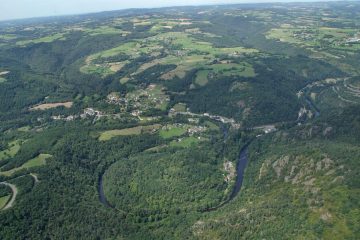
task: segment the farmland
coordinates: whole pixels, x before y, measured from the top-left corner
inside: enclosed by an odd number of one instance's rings
[[[226,48],[220,48],[214,47],[211,43],[199,41],[192,37],[189,33],[177,32],[170,32],[168,33],[161,33],[143,40],[125,43],[115,48],[100,52],[89,56],[86,60],[86,64],[80,70],[85,73],[96,73],[100,75],[105,76],[112,72],[109,66],[116,62],[99,65],[101,64],[93,64],[94,61],[99,61],[99,59],[107,59],[121,55],[131,59],[134,59],[144,54],[156,56],[162,53],[167,55],[164,57],[153,60],[142,65],[134,74],[138,74],[153,66],[158,65],[172,64],[176,65],[176,69],[162,75],[162,79],[171,79],[176,76],[182,78],[185,76],[186,72],[197,67],[204,66],[209,60],[221,54],[237,56],[244,54],[255,54],[259,51],[255,49],[247,49],[242,47]],[[126,61],[121,64],[125,65]]]
[[[187,132],[187,128],[184,126],[167,126],[161,130],[160,131],[160,135],[161,137],[166,139],[167,138],[171,138],[176,136],[180,136],[186,133]]]
[[[48,109],[60,107],[71,108],[71,107],[73,104],[73,102],[66,102],[62,103],[48,103],[42,104],[35,106],[34,106],[29,109],[34,110],[46,110]]]
[[[17,141],[13,141],[8,144],[8,148],[0,152],[0,160],[8,158],[10,158],[16,155],[16,153],[20,150],[21,146],[20,147],[21,141],[19,140],[15,140]]]
[[[30,44],[45,43],[49,43],[58,40],[64,40],[66,39],[65,34],[61,33],[56,33],[58,34],[55,34],[39,38],[30,40],[19,41],[15,44],[22,46],[24,46]]]
[[[46,160],[53,156],[49,154],[41,154],[36,157],[27,161],[27,162],[20,166],[21,167],[14,168],[8,171],[0,171],[0,175],[10,176],[16,172],[25,169],[27,169],[35,167],[42,166],[46,164]]]
[[[101,134],[99,138],[100,141],[107,141],[114,137],[119,136],[139,135],[143,133],[151,133],[155,131],[161,127],[161,125],[157,124],[153,125],[143,126],[132,127],[134,128],[129,128],[118,130],[111,130],[103,132]]]
[[[359,239],[359,200],[360,77],[360,2],[333,1],[317,3],[274,3],[170,7],[158,9],[134,9],[66,16],[0,22],[0,239],[263,239]]]
[[[7,195],[9,196],[4,196],[0,197],[0,210],[6,205],[9,200],[11,196]]]

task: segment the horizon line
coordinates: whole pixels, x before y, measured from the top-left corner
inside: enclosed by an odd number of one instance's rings
[[[215,4],[211,3],[207,4],[182,5],[167,5],[155,7],[145,7],[123,8],[108,10],[91,11],[87,12],[83,12],[64,14],[44,15],[31,17],[17,18],[13,18],[0,20],[0,23],[9,22],[23,21],[30,20],[39,20],[49,18],[58,18],[74,16],[80,16],[97,14],[114,12],[119,11],[142,10],[161,9],[168,8],[185,7],[216,6],[227,6],[238,5],[261,4],[280,4],[303,3],[315,3],[338,2],[360,2],[357,0],[297,0],[293,1],[291,0],[287,0],[264,2],[263,0],[255,1],[246,0],[249,2],[227,3],[221,3]]]

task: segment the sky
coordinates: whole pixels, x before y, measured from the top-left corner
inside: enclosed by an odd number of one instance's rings
[[[246,3],[244,2],[285,2],[308,1],[312,0],[257,0],[253,1],[247,0],[0,0],[0,21],[3,20],[17,19],[46,16],[63,15],[87,13],[131,8],[147,8],[156,7],[173,6],[192,5],[215,4]]]

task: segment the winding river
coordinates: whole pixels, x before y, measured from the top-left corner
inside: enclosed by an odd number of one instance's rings
[[[245,169],[248,161],[248,147],[250,143],[249,141],[241,150],[239,156],[237,163],[236,170],[237,173],[236,176],[235,184],[231,193],[229,197],[224,201],[217,206],[212,208],[208,208],[202,212],[208,212],[216,210],[228,203],[235,198],[240,191],[242,185],[244,174]],[[114,208],[115,207],[111,205],[106,198],[103,187],[103,177],[105,173],[103,175],[99,177],[99,183],[98,187],[99,197],[100,202],[105,206],[110,208]],[[227,128],[223,126],[222,131],[223,129],[223,134],[224,142],[228,136],[228,130]]]
[[[100,202],[105,206],[110,208],[114,208],[108,201],[106,198],[103,187],[103,177],[105,173],[103,175],[99,177],[99,183],[98,187],[99,197]]]

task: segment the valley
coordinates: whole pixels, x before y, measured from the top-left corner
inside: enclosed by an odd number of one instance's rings
[[[359,239],[359,216],[360,102],[360,30],[360,4],[356,2],[341,2],[245,4],[122,10],[89,14],[0,22],[0,226],[0,239],[308,239]]]

